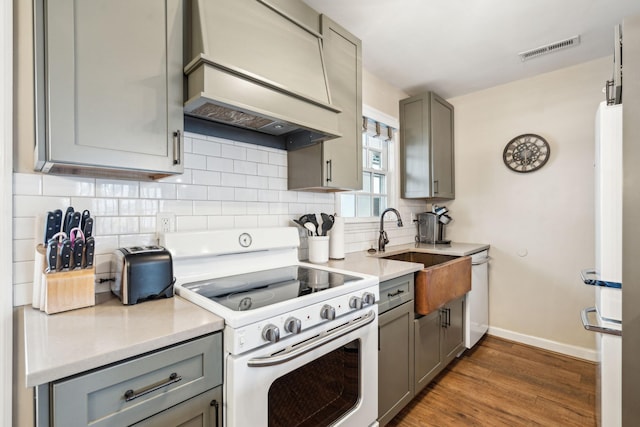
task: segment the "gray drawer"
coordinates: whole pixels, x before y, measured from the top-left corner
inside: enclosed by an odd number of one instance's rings
[[[125,426],[143,419],[197,395],[222,383],[222,333],[218,333],[181,344],[93,372],[52,383],[51,388],[51,405],[53,425],[69,427],[78,426]],[[173,373],[177,378],[171,380]]]
[[[410,274],[389,280],[380,283],[379,289],[380,297],[378,303],[379,314],[381,314],[406,302],[413,300],[414,296],[414,274]]]

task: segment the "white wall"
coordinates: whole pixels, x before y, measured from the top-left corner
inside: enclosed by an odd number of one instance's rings
[[[601,90],[611,73],[611,57],[587,63],[448,100],[455,106],[456,200],[448,204],[455,221],[448,227],[448,237],[458,241],[491,243],[490,292],[490,324],[494,333],[552,348],[557,343],[589,349],[595,349],[594,334],[583,329],[579,314],[583,308],[594,304],[593,288],[583,285],[579,277],[579,270],[594,266],[594,119],[598,103],[605,99]],[[525,133],[535,133],[545,138],[551,146],[550,161],[540,170],[532,173],[520,174],[508,170],[501,159],[504,147],[513,137]]]

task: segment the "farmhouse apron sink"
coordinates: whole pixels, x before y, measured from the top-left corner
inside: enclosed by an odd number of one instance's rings
[[[416,314],[425,315],[443,306],[450,301],[462,296],[471,290],[471,256],[462,257],[416,252],[405,252],[383,257],[387,259],[420,263],[424,265],[423,269],[415,273],[415,293],[414,297]]]

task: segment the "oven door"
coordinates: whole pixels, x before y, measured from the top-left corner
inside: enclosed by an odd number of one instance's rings
[[[274,344],[237,356],[227,354],[225,366],[225,425],[229,427],[238,426],[364,426],[377,425],[377,307],[375,305],[327,323],[321,327],[298,334],[295,341]]]

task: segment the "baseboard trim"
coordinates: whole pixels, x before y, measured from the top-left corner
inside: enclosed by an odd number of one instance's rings
[[[487,334],[528,345],[529,345],[569,356],[593,362],[598,362],[599,360],[598,354],[596,350],[566,344],[550,340],[523,334],[500,328],[490,327]]]

